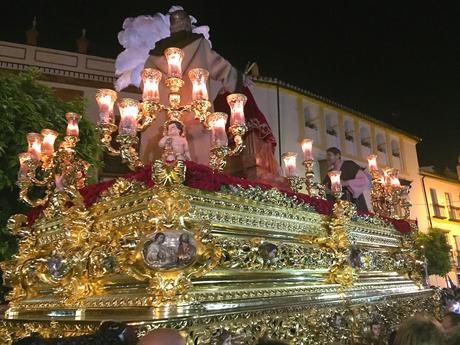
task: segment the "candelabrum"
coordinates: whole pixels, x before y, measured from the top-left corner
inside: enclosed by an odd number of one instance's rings
[[[247,98],[241,94],[228,95],[227,100],[231,109],[231,114],[229,131],[233,138],[234,148],[229,147],[225,128],[227,116],[222,116],[223,113],[210,113],[211,103],[208,98],[207,82],[209,75],[207,70],[200,68],[191,69],[187,74],[192,84],[192,103],[187,105],[182,105],[180,91],[186,82],[182,79],[182,61],[185,53],[179,48],[167,48],[164,53],[168,66],[168,74],[164,84],[169,89],[168,106],[160,103],[159,85],[162,78],[162,71],[150,68],[144,69],[141,73],[143,84],[142,102],[138,102],[132,99],[124,98],[118,102],[120,113],[120,121],[118,127],[115,123],[113,112],[113,106],[117,98],[117,93],[109,89],[99,89],[96,96],[99,107],[99,120],[97,127],[100,133],[100,141],[110,155],[121,156],[123,162],[127,164],[133,170],[142,165],[136,147],[139,140],[137,134],[148,128],[163,110],[166,114],[166,122],[175,121],[182,123],[181,119],[184,113],[192,112],[196,120],[200,121],[207,129],[212,131],[212,137],[217,139],[211,143],[210,166],[216,170],[222,170],[226,163],[226,157],[239,154],[244,148],[243,137],[247,130],[244,117],[244,106]],[[112,147],[112,134],[118,130],[116,141],[119,145],[119,149]]]
[[[18,177],[18,185],[20,189],[20,199],[33,207],[46,204],[54,191],[63,192],[74,198],[79,196],[78,190],[86,185],[86,175],[90,164],[76,156],[75,146],[79,139],[78,121],[81,118],[79,114],[68,112],[66,118],[68,123],[65,138],[59,145],[57,152],[55,152],[54,147],[55,141],[58,136],[57,132],[50,129],[44,129],[39,133],[30,133],[27,135],[28,147],[28,151],[18,155],[20,166]],[[34,199],[30,197],[30,192],[34,186],[45,188],[45,193],[44,197]]]
[[[326,193],[323,185],[314,181],[314,173],[313,166],[314,162],[312,154],[312,145],[313,141],[310,139],[304,139],[301,144],[304,155],[304,159],[303,164],[305,168],[305,177],[296,176],[296,163],[297,153],[293,152],[287,152],[282,155],[285,167],[285,174],[288,180],[290,187],[293,191],[298,192],[304,188],[304,193],[312,197],[326,199]]]
[[[408,200],[409,186],[402,186],[399,180],[397,169],[385,169],[381,172],[377,167],[377,156],[375,155],[368,156],[369,170],[372,176],[372,182],[371,199],[374,212],[382,216],[400,219],[405,219],[409,218],[411,205]]]
[[[243,139],[242,139],[247,130],[244,120],[244,106],[247,100],[246,96],[239,94],[232,94],[226,97],[231,110],[231,118],[229,130],[234,140],[234,146],[232,149],[228,143],[228,139],[225,130],[227,120],[227,116],[225,113],[217,112],[211,114],[207,120],[207,127],[211,129],[211,153],[209,166],[214,170],[222,171],[226,164],[226,157],[231,156],[235,156],[241,153],[244,148]]]

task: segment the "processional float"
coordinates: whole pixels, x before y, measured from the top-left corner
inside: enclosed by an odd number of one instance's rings
[[[132,324],[140,335],[159,327],[173,327],[182,331],[190,344],[252,344],[261,336],[287,340],[295,344],[365,344],[370,331],[369,322],[380,323],[382,339],[405,318],[419,311],[434,312],[437,301],[432,291],[421,286],[420,267],[410,231],[400,232],[392,220],[374,215],[358,216],[353,205],[341,199],[340,172],[330,172],[332,192],[335,198],[333,205],[324,200],[325,188],[314,181],[312,141],[303,141],[305,178],[296,177],[292,168],[292,154],[286,154],[287,175],[293,191],[284,191],[222,174],[226,157],[240,153],[244,147],[244,95],[228,96],[231,112],[229,131],[233,139],[233,148],[229,143],[225,129],[226,113],[212,113],[206,87],[207,71],[200,69],[188,71],[194,87],[192,105],[181,105],[179,92],[183,83],[180,70],[181,50],[172,47],[165,52],[170,68],[166,84],[170,90],[168,106],[159,103],[158,87],[162,74],[149,68],[143,71],[143,102],[123,98],[118,102],[121,118],[119,124],[115,123],[113,108],[117,95],[113,90],[99,90],[96,97],[101,111],[98,127],[102,144],[110,154],[119,155],[135,172],[112,182],[83,188],[88,164],[76,156],[75,145],[78,140],[78,114],[67,113],[67,133],[55,152],[54,147],[58,133],[48,129],[28,136],[28,151],[20,155],[20,170],[18,178],[21,199],[33,206],[44,208],[33,224],[25,215],[13,215],[7,226],[19,239],[19,252],[11,260],[1,264],[5,281],[12,289],[8,296],[10,304],[0,325],[1,336],[8,345],[14,340],[36,332],[47,338],[86,334],[94,331],[102,320],[114,319]],[[137,134],[151,124],[160,111],[166,112],[166,121],[181,121],[182,114],[189,110],[211,132],[212,142],[210,168],[181,160],[156,160],[152,166],[142,166],[136,150]],[[32,186],[44,188],[45,197],[33,200],[29,192]],[[382,190],[372,196],[378,211],[378,201],[386,192]],[[395,215],[391,208],[382,206],[386,216]],[[111,137],[118,130],[115,142]]]

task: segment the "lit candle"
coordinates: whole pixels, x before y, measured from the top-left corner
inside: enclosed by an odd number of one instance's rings
[[[27,161],[31,160],[31,156],[29,152],[23,152],[18,155],[19,163],[20,164],[19,171],[18,175],[19,179],[24,179],[27,175],[28,170]]]
[[[139,109],[139,103],[133,99],[127,98],[119,100],[118,104],[120,112],[120,118],[121,116],[119,127],[119,135],[127,135],[136,136],[137,132],[137,121]]]
[[[304,156],[304,160],[306,161],[311,160],[313,159],[312,154],[312,148],[313,140],[311,139],[303,139],[301,144]]]
[[[228,116],[222,112],[214,112],[209,116],[208,120],[211,127],[211,147],[219,147],[228,146],[228,140],[225,128]]]
[[[368,167],[369,171],[376,171],[378,170],[377,161],[377,155],[368,155],[367,159],[368,161]]]
[[[28,147],[28,153],[30,154],[30,158],[33,160],[40,160],[41,158],[41,146],[43,138],[41,134],[37,133],[28,133],[27,135]]]
[[[168,77],[182,78],[182,61],[184,56],[184,52],[181,49],[177,48],[169,48],[165,50],[164,54],[167,60],[168,66]]]
[[[229,105],[231,112],[231,114],[230,125],[241,124],[245,124],[244,109],[245,103],[246,105],[247,98],[245,95],[241,94],[232,94],[227,96],[227,102]]]
[[[385,168],[384,170],[383,168],[382,184],[390,184],[390,177],[391,169],[389,168]]]
[[[96,93],[96,100],[98,104],[99,108],[99,113],[100,123],[109,123],[113,121],[113,109],[114,103],[117,98],[117,93],[110,89],[98,89]]]
[[[389,183],[391,187],[396,188],[402,187],[401,186],[400,181],[398,177],[399,171],[396,169],[389,169],[388,175],[389,179]]]
[[[40,132],[43,137],[41,148],[42,153],[50,156],[54,154],[54,145],[55,141],[59,134],[55,131],[50,129],[44,129]]]
[[[69,136],[78,136],[79,134],[79,130],[78,123],[79,119],[80,121],[81,115],[71,112],[69,112],[65,114],[68,124],[67,123],[66,135]]]
[[[287,177],[291,177],[296,176],[296,163],[297,153],[293,152],[287,152],[282,155],[283,163],[284,161],[285,175]]]
[[[192,100],[208,100],[207,81],[210,73],[206,70],[201,68],[194,68],[188,72],[189,79],[191,80],[193,89],[192,90]]]
[[[390,183],[391,187],[396,188],[402,187],[401,186],[400,181],[398,177],[396,177],[392,176],[391,178],[390,176]]]
[[[143,81],[143,93],[142,97],[143,101],[151,101],[159,104],[160,99],[159,94],[159,83],[162,77],[161,72],[155,69],[151,68],[146,68],[141,72],[141,76]]]
[[[331,188],[332,192],[341,192],[342,190],[340,175],[341,177],[341,171],[330,171],[328,174],[329,177],[331,181]]]

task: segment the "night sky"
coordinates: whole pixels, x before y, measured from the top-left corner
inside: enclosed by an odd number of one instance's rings
[[[415,1],[408,5],[403,2],[339,1],[320,1],[304,2],[307,9],[301,9],[287,2],[269,4],[265,2],[211,1],[113,1],[47,1],[1,0],[2,8],[0,16],[0,40],[25,43],[24,31],[29,28],[33,17],[37,15],[40,46],[71,51],[75,51],[75,41],[84,26],[87,30],[87,36],[90,41],[89,54],[113,58],[122,50],[116,38],[125,17],[168,11],[171,5],[181,5],[198,19],[198,25],[210,25],[213,48],[242,71],[248,61],[258,62],[261,75],[275,77],[382,120],[421,138],[422,142],[418,146],[420,165],[434,164],[442,170],[447,166],[454,170],[460,149],[460,6],[454,2],[421,4]]]

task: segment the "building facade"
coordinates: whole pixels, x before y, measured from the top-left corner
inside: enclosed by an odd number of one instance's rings
[[[344,158],[353,160],[363,167],[367,167],[367,156],[371,154],[377,154],[379,167],[391,167],[399,170],[401,179],[411,186],[410,199],[414,203],[412,196],[421,194],[421,186],[418,172],[419,168],[416,147],[419,139],[414,136],[375,119],[322,97],[274,79],[257,78],[257,87],[252,90],[258,105],[267,118],[279,144],[277,148],[277,159],[281,162],[281,153],[286,152],[298,152],[297,165],[299,175],[303,175],[302,164],[303,157],[300,143],[302,139],[307,138],[313,139],[313,154],[316,161],[315,175],[319,181],[325,174],[326,170],[324,159],[328,147],[334,146],[340,149]],[[415,219],[423,215],[419,209],[412,209],[410,218]]]
[[[423,229],[434,228],[441,229],[445,234],[448,242],[451,247],[451,255],[452,271],[448,274],[454,284],[458,285],[460,281],[460,175],[455,180],[454,176],[448,177],[438,174],[431,168],[424,167],[420,169],[420,178],[422,186],[423,198],[423,204],[426,216],[419,219],[419,227]],[[430,283],[438,286],[445,287],[447,283],[445,277],[431,276]],[[460,165],[456,168],[460,174]]]

